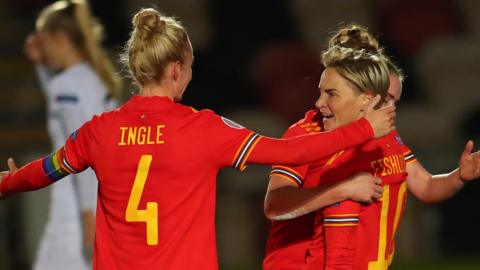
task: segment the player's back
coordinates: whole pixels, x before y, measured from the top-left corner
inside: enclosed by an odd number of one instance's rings
[[[208,111],[195,112],[192,108],[175,103],[167,98],[143,98],[134,96],[128,103],[117,110],[102,115],[91,120],[92,139],[89,149],[92,164],[99,180],[99,197],[97,215],[97,227],[94,265],[99,269],[217,269],[214,220],[215,208],[215,178],[219,168],[230,165],[232,157],[230,153],[236,146],[234,140],[230,140],[232,145],[214,145],[209,143],[215,135],[216,129],[215,121],[218,116]],[[226,153],[219,153],[222,146]],[[228,158],[219,158],[223,154]]]

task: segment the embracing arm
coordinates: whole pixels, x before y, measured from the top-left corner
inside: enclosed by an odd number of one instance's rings
[[[349,199],[361,202],[370,203],[375,199],[381,198],[383,190],[380,179],[374,177],[367,173],[359,173],[344,180],[329,184],[325,184],[312,188],[300,188],[296,185],[288,180],[278,176],[272,175],[269,184],[264,204],[265,215],[270,219],[275,220],[279,220],[292,219],[315,211],[341,201]]]
[[[407,164],[407,183],[409,191],[418,199],[425,203],[433,203],[445,200],[453,196],[463,187],[465,183],[480,177],[480,150],[472,154],[473,146],[473,142],[469,140],[460,158],[459,167],[450,173],[434,175],[430,174],[418,161]]]
[[[386,135],[390,132],[395,129],[394,123],[395,115],[395,106],[390,106],[375,110],[374,106],[379,102],[378,96],[369,106],[366,110],[365,117],[358,120],[348,125],[340,127],[332,131],[304,135],[288,139],[284,139],[262,138],[256,142],[247,162],[255,164],[274,164],[294,166],[309,163],[335,153],[339,151],[365,142],[376,137],[381,137]]]

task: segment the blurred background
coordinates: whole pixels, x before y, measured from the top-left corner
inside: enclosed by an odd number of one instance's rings
[[[230,1],[213,0],[103,1],[97,0],[90,3],[94,13],[105,26],[106,38],[104,45],[118,64],[118,55],[129,36],[131,16],[141,7],[155,7],[167,14],[177,16],[188,29],[194,49],[195,60],[192,80],[182,102],[198,109],[209,108],[265,135],[280,137],[289,125],[303,117],[304,112],[312,108],[318,95],[317,84],[322,71],[319,56],[328,36],[342,24],[356,22],[368,27],[378,37],[388,53],[407,73],[402,100],[398,108],[398,129],[403,138],[426,168],[433,173],[449,172],[457,166],[458,158],[468,138],[475,139],[480,146],[480,89],[480,2],[476,0],[256,0]],[[42,7],[54,1],[40,0],[1,0],[0,5],[0,150],[1,170],[6,169],[6,159],[12,155],[20,164],[51,152],[47,131],[45,103],[32,65],[23,53],[24,39],[33,30],[35,18]],[[393,269],[480,269],[480,210],[480,181],[470,184],[449,201],[434,205],[424,205],[412,198],[408,199],[407,208],[397,239],[397,250]],[[268,181],[269,167],[251,166],[244,174],[227,168],[220,174],[218,184],[217,225],[220,267],[227,270],[260,269],[269,225],[263,214],[263,201]],[[48,212],[48,189],[25,194],[20,194],[0,203],[0,270],[30,270]],[[136,90],[125,78],[124,101]]]

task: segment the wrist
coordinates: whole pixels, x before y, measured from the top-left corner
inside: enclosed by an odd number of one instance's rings
[[[466,184],[469,180],[470,179],[466,179],[462,177],[461,173],[460,168],[458,168],[452,172],[453,176],[457,178],[458,180],[457,182],[461,183],[462,185]]]
[[[462,178],[460,174],[458,176],[459,181],[458,182],[462,187],[470,180]]]
[[[333,184],[332,183],[331,188],[335,193],[336,201],[342,201],[346,200],[351,199],[351,194],[349,188],[348,190],[348,185],[346,185],[344,184],[345,180],[343,181],[336,183],[338,184]]]

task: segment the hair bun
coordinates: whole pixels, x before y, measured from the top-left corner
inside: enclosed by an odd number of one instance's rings
[[[356,24],[352,24],[338,30],[338,32],[330,39],[329,43],[329,47],[338,46],[355,49],[356,50],[364,50],[370,53],[381,53],[383,49],[379,45],[378,41],[369,33],[367,28]]]
[[[136,14],[133,19],[133,23],[135,30],[137,34],[144,38],[150,38],[157,34],[161,34],[165,31],[166,25],[165,21],[161,20],[161,14],[157,11],[151,8],[143,9]]]

